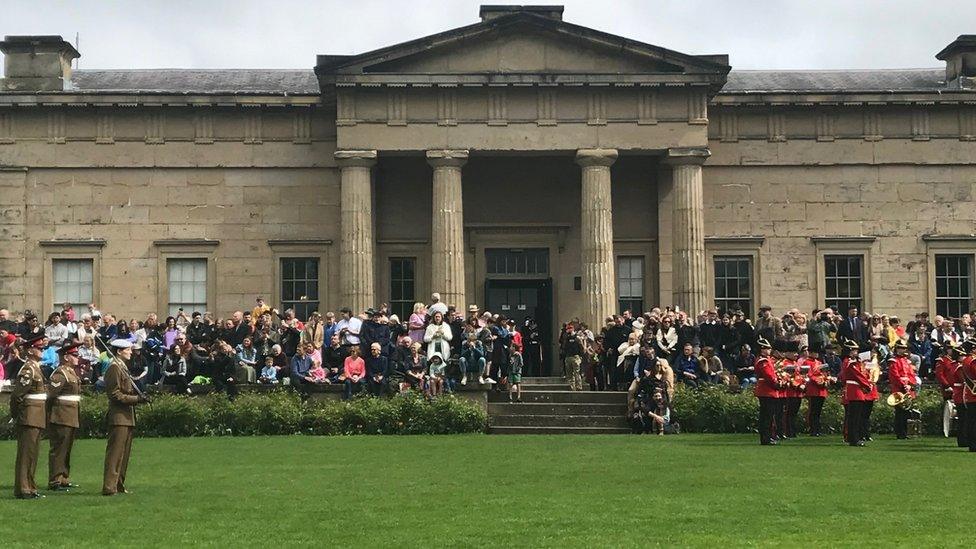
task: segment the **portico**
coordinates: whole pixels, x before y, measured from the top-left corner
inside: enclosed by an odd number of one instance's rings
[[[561,10],[525,7],[488,8],[483,9],[481,23],[356,56],[320,56],[316,70],[325,100],[335,102],[337,159],[341,172],[343,229],[339,246],[344,263],[339,275],[342,298],[358,309],[387,298],[385,291],[376,287],[376,247],[411,244],[424,252],[420,263],[429,263],[429,288],[460,309],[483,298],[484,280],[473,275],[474,267],[465,261],[472,243],[466,241],[466,211],[485,205],[464,200],[472,159],[479,158],[477,170],[498,162],[514,169],[491,180],[520,178],[520,163],[547,156],[573,163],[575,177],[572,208],[557,196],[528,206],[527,215],[503,216],[509,228],[525,234],[541,228],[536,214],[545,209],[563,210],[561,235],[575,241],[559,249],[573,255],[569,268],[552,273],[559,317],[578,316],[592,326],[600,326],[603,316],[617,310],[616,245],[652,249],[658,256],[673,258],[673,266],[656,266],[652,292],[671,293],[673,303],[688,309],[704,309],[706,297],[701,165],[708,156],[707,100],[723,86],[729,67],[724,56],[693,56],[627,40],[561,21]],[[382,238],[378,245],[368,220],[373,207],[407,179],[426,178],[413,186],[431,199],[402,223],[429,223],[428,238]],[[613,204],[615,173],[629,169],[630,180],[642,178],[630,168],[614,168],[620,159],[644,165],[644,189],[628,191],[626,204]],[[614,239],[617,214],[627,226],[648,225],[639,238]],[[635,199],[656,210],[656,221],[630,213]],[[365,184],[373,159],[391,164]],[[493,200],[529,201],[532,193],[493,196]],[[424,158],[428,168],[422,176],[409,158]],[[671,200],[659,200],[664,188]],[[537,178],[521,187],[543,183]]]

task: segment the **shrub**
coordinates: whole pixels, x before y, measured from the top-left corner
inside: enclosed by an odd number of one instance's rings
[[[750,390],[739,393],[730,393],[722,386],[709,386],[699,390],[690,389],[682,385],[677,385],[674,399],[674,419],[679,422],[683,431],[705,433],[748,433],[757,431],[758,401]],[[914,405],[922,414],[923,433],[928,434],[942,434],[942,414],[944,402],[938,389],[924,387]],[[822,415],[823,432],[842,433],[844,411],[838,393],[831,393],[825,403]],[[874,404],[871,420],[871,432],[877,434],[889,434],[893,432],[894,410],[884,402],[885,395]],[[808,406],[804,398],[797,422],[800,429],[805,428]]]
[[[222,394],[194,396],[164,394],[155,397],[152,404],[140,406],[137,412],[137,434],[147,437],[286,435],[301,433],[316,435],[360,434],[440,434],[484,431],[488,417],[481,408],[468,401],[448,396],[430,402],[418,395],[397,396],[391,399],[364,397],[345,402],[330,400],[302,402],[297,393],[285,389],[268,393],[243,393],[231,402]],[[81,403],[79,438],[103,438],[106,434],[105,416],[109,405],[105,394],[86,394]],[[9,408],[0,411],[0,439],[15,439],[14,425],[9,422]]]

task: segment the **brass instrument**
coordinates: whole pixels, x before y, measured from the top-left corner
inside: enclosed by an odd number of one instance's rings
[[[912,405],[914,404],[914,399],[910,393],[902,392],[896,392],[889,395],[885,402],[891,407],[896,408],[912,409]]]
[[[876,384],[880,378],[881,374],[881,370],[876,361],[872,361],[868,367],[867,373],[871,383]]]

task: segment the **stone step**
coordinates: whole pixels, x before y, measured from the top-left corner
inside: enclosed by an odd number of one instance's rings
[[[591,427],[626,428],[628,424],[625,418],[621,415],[500,415],[491,416],[489,422],[491,426],[552,427]]]
[[[527,391],[570,391],[570,387],[567,383],[559,384],[526,384],[522,383],[522,392]]]
[[[523,376],[520,381],[524,384],[543,385],[566,385],[567,383],[566,379],[560,376],[538,377]]]
[[[489,434],[530,434],[534,435],[557,434],[628,434],[632,431],[627,428],[601,427],[542,427],[520,426],[493,426],[489,428]]]
[[[568,391],[554,390],[552,391],[522,391],[522,399],[524,403],[580,403],[603,404],[626,404],[627,392],[605,391]],[[488,395],[488,402],[508,402],[508,393],[491,391]]]
[[[557,404],[549,403],[519,403],[493,402],[488,404],[488,413],[493,416],[500,415],[611,415],[625,416],[626,412],[626,404],[594,403],[561,403]]]

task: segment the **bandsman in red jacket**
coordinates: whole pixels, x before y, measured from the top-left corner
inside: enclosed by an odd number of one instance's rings
[[[844,385],[841,394],[841,402],[844,409],[843,426],[843,437],[845,442],[850,442],[850,431],[849,427],[850,423],[850,410],[846,387],[848,368],[851,362],[856,362],[858,358],[859,347],[858,343],[852,340],[847,340],[842,343],[845,350],[845,355],[841,363],[841,369],[839,373],[838,382]]]
[[[754,394],[759,400],[759,412],[758,427],[761,445],[775,445],[773,424],[780,396],[779,381],[771,353],[772,347],[766,339],[759,337],[757,343],[759,350],[759,356],[756,361],[755,366],[756,383],[754,387]]]
[[[891,394],[899,393],[909,398],[916,398],[915,388],[916,376],[914,367],[908,358],[908,345],[899,339],[893,347],[894,356],[888,360],[888,373],[889,387]],[[894,415],[894,431],[898,439],[908,439],[908,433],[907,428],[909,416],[909,411],[905,405],[895,406]]]
[[[933,352],[940,354],[935,363],[934,372],[935,377],[941,388],[943,399],[947,401],[952,401],[952,389],[954,373],[956,362],[953,356],[951,356],[954,352],[952,347],[948,345],[944,347],[938,344],[938,342],[932,342]]]
[[[962,361],[962,366],[959,370],[962,383],[962,401],[966,410],[964,423],[962,425],[966,442],[970,452],[976,452],[976,342],[968,339],[963,345],[968,354]]]
[[[845,383],[844,395],[847,402],[848,411],[847,418],[847,441],[850,446],[864,446],[868,436],[866,421],[870,416],[869,401],[874,384],[871,380],[869,370],[870,366],[855,356],[848,359],[842,373]]]
[[[800,373],[805,378],[805,390],[804,395],[808,401],[807,423],[810,436],[818,437],[822,436],[822,428],[821,419],[823,407],[827,396],[830,383],[835,382],[836,378],[831,377],[827,371],[817,359],[809,354],[808,347],[805,345],[800,347],[800,356],[796,362]]]
[[[950,349],[950,356],[952,359],[952,366],[948,378],[951,383],[951,397],[956,410],[956,435],[958,447],[968,448],[969,444],[966,431],[966,420],[968,409],[963,399],[964,393],[963,386],[964,382],[963,371],[964,366],[962,362],[968,359],[959,347],[953,346]]]
[[[797,434],[796,423],[805,389],[805,377],[800,374],[796,361],[799,344],[795,341],[778,341],[776,346],[782,357],[778,364],[782,386],[781,390],[782,418],[781,425],[783,438],[795,438]]]

